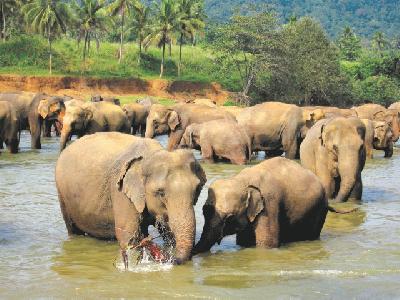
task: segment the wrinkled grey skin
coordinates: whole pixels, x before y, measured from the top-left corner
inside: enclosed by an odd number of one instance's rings
[[[385,153],[385,157],[388,158],[393,155],[393,135],[392,130],[389,124],[383,121],[373,121],[366,119],[361,119],[366,127],[365,144],[366,150],[366,154],[367,158],[373,158],[373,149],[379,150],[383,150]]]
[[[213,120],[222,119],[235,121],[234,116],[222,109],[209,107],[204,105],[190,104],[178,104],[171,107],[156,104],[151,107],[146,123],[146,131],[145,136],[148,138],[152,138],[155,136],[168,133],[169,137],[167,149],[172,151],[178,147],[185,130],[187,126],[194,123],[198,123],[198,124]]]
[[[361,173],[365,165],[366,153],[364,142],[366,129],[365,126],[360,119],[353,117],[349,118],[337,117],[337,118],[321,120],[314,125],[308,133],[300,147],[300,157],[302,165],[316,174],[320,179],[326,191],[327,197],[335,202],[345,202],[350,198],[354,198],[360,201],[362,194],[362,186]]]
[[[236,117],[238,124],[244,128],[252,142],[252,151],[265,151],[267,155],[276,156],[280,156],[284,151],[286,158],[294,159],[298,152],[299,142],[302,136],[307,133],[302,132],[307,124],[302,109],[294,105],[277,102],[265,102],[261,104],[246,108]],[[313,123],[308,125],[309,129]]]
[[[17,153],[19,145],[19,121],[17,115],[16,109],[10,102],[4,101],[0,101],[0,142],[1,144],[5,143],[10,153]]]
[[[125,113],[119,106],[106,102],[99,102],[95,103],[91,102],[86,102],[78,100],[72,100],[67,103],[67,107],[65,115],[62,120],[63,127],[62,128],[60,142],[60,151],[65,149],[67,142],[71,139],[72,135],[76,135],[80,138],[85,135],[100,132],[115,131],[120,132],[129,133],[130,127],[128,120]]]
[[[111,103],[119,106],[121,105],[120,100],[114,97],[104,97],[100,95],[96,95],[91,97],[91,102],[102,102],[102,101]]]
[[[133,134],[140,133],[142,137],[144,137],[146,129],[146,122],[151,106],[147,106],[136,103],[129,103],[131,104],[126,104],[122,106],[123,111],[126,113],[129,123],[131,126],[131,134]]]
[[[195,239],[195,215],[193,207],[206,180],[204,172],[190,151],[184,150],[168,152],[156,141],[119,133],[98,133],[81,138],[64,150],[59,157],[56,167],[56,182],[62,212],[69,234],[87,234],[100,239],[117,239],[127,268],[126,248],[130,245],[137,245],[148,233],[148,226],[152,225],[156,226],[165,240],[172,239],[176,247],[176,263],[182,263],[191,258],[191,252]],[[92,155],[99,152],[103,155]]]
[[[244,169],[234,177],[226,179],[219,179],[212,183],[208,191],[208,198],[203,208],[205,221],[201,238],[194,248],[193,254],[208,251],[215,243],[219,243],[224,236],[237,234],[236,243],[244,247],[258,246],[256,247],[272,248],[279,247],[281,243],[297,241],[318,239],[328,211],[328,204],[323,187],[316,175],[302,167],[297,163],[281,157],[267,160],[253,167]]]
[[[65,105],[62,97],[50,96],[45,94],[39,93],[13,92],[11,93],[0,93],[0,101],[9,101],[15,108],[17,113],[17,117],[19,121],[19,130],[29,130],[31,134],[31,149],[41,149],[41,135],[43,123],[46,121],[52,121],[61,118],[65,112]]]
[[[211,162],[217,159],[224,159],[229,160],[234,164],[244,165],[251,157],[251,145],[250,140],[246,133],[236,122],[224,120],[215,120],[199,124],[195,123],[188,126],[185,131],[181,140],[180,145],[181,148],[190,148],[200,150],[204,159]]]

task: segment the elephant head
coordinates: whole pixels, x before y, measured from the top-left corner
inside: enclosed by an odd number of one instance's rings
[[[392,142],[393,134],[391,127],[391,123],[389,123],[382,121],[373,121],[374,129],[374,137],[373,144],[374,148],[379,150],[386,149],[391,142]]]
[[[303,109],[303,120],[304,124],[300,130],[300,135],[301,139],[304,139],[309,129],[318,121],[325,118],[325,113],[322,109],[318,108],[316,108],[312,110],[307,109]]]
[[[54,119],[61,120],[63,119],[66,109],[63,97],[57,97],[49,96],[41,93],[40,98],[41,96],[39,103],[37,107],[37,111],[40,116],[44,119],[51,120],[56,120]]]
[[[184,135],[182,137],[179,147],[182,148],[189,148],[196,149],[200,150],[199,140],[200,136],[200,128],[199,124],[195,123],[190,125],[185,129]]]
[[[154,104],[156,105],[152,105],[146,122],[146,130],[145,137],[149,138],[153,138],[155,136],[165,134],[175,130],[180,123],[180,119],[178,113],[172,109],[158,104]]]
[[[353,189],[360,175],[365,163],[366,156],[364,143],[366,127],[358,118],[347,118],[339,117],[328,122],[321,127],[321,137],[320,135],[321,146],[327,150],[326,154],[330,156],[329,161],[333,164],[329,167],[332,177],[340,177],[340,188],[334,200],[336,202],[343,202],[347,200]]]
[[[88,105],[76,105],[71,103],[68,107],[65,114],[63,118],[61,135],[60,146],[61,152],[66,146],[67,141],[70,139],[73,134],[83,135],[88,125],[93,117],[93,112],[92,108]]]
[[[179,265],[190,258],[195,239],[195,218],[194,207],[202,188],[206,181],[205,173],[190,151],[182,150],[171,152],[164,150],[149,151],[145,144],[154,141],[137,143],[119,159],[121,163],[117,180],[117,188],[124,193],[134,205],[137,211],[141,213],[146,209],[156,220],[160,224],[170,229],[174,237],[176,248],[175,260]]]
[[[374,114],[373,119],[379,121],[383,121],[389,124],[392,130],[393,138],[392,136],[393,142],[395,142],[399,139],[400,135],[400,114],[397,110],[391,109],[389,109],[385,111],[379,111]]]
[[[244,182],[235,178],[223,179],[215,181],[210,187],[208,193],[208,198],[203,208],[203,213],[205,221],[202,234],[200,239],[193,250],[193,254],[209,251],[214,244],[220,242],[224,236],[231,235],[243,230],[252,223],[256,218],[265,208],[265,203],[258,179],[252,180],[248,182]],[[246,238],[251,240],[251,236]],[[254,240],[250,245],[256,242]]]

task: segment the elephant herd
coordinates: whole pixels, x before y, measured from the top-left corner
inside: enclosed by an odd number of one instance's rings
[[[383,150],[386,158],[393,156],[393,146],[400,136],[400,102],[388,108],[373,103],[347,109],[332,107],[303,107],[277,102],[266,102],[250,107],[222,107],[204,99],[167,107],[148,100],[121,106],[117,99],[98,96],[87,102],[71,98],[28,93],[0,93],[0,138],[13,154],[18,151],[19,134],[21,130],[29,129],[32,137],[32,148],[40,148],[41,132],[47,133],[52,125],[60,135],[60,156],[57,162],[55,176],[61,210],[69,234],[85,234],[101,239],[118,239],[125,267],[129,266],[127,250],[148,236],[148,227],[152,225],[158,230],[164,241],[175,247],[174,263],[180,264],[190,259],[193,255],[207,251],[226,236],[236,234],[237,244],[244,247],[255,246],[273,248],[288,242],[318,239],[328,212],[350,213],[333,208],[328,202],[344,202],[351,198],[360,200],[362,195],[361,173],[367,158],[372,158],[372,149]],[[205,173],[191,151],[185,148],[200,150],[204,160],[211,162],[221,160],[242,165],[248,163],[255,152],[264,151],[267,159],[257,165],[247,167],[233,177],[214,181],[208,189],[208,197],[202,209],[205,221],[200,240],[195,244],[195,217],[194,206],[207,179]],[[166,150],[152,137],[168,134],[168,145]],[[68,142],[74,134],[80,139],[67,146]]]

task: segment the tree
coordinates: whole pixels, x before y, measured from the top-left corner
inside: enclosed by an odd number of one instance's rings
[[[133,10],[136,5],[137,0],[115,0],[111,2],[111,3],[108,7],[108,9],[112,16],[115,16],[119,14],[121,17],[121,27],[120,40],[119,59],[119,63],[121,62],[123,55],[123,47],[124,31],[125,19],[126,15],[130,16],[131,15]]]
[[[382,54],[382,51],[386,50],[389,44],[383,32],[376,32],[373,37],[372,42],[373,48]]]
[[[132,26],[133,30],[137,35],[139,48],[138,61],[138,65],[141,62],[142,50],[143,41],[146,35],[149,31],[150,9],[149,7],[144,4],[139,0],[137,0],[134,6],[133,7],[133,15]]]
[[[361,51],[361,41],[352,30],[350,27],[346,27],[340,37],[338,41],[338,46],[340,50],[341,54],[341,56],[345,59],[349,61],[353,61],[356,60],[360,57]]]
[[[240,101],[248,105],[250,100],[248,96],[251,89],[255,85],[257,78],[263,74],[268,73],[275,64],[275,57],[281,57],[278,53],[280,40],[277,31],[277,19],[274,14],[267,12],[250,12],[247,16],[235,15],[231,18],[229,23],[218,27],[211,45],[214,50],[214,54],[216,57],[216,64],[226,74],[233,73],[232,67],[236,69],[240,75],[241,83],[241,88]]]
[[[153,26],[151,34],[145,39],[145,44],[149,45],[152,40],[156,42],[158,46],[162,48],[162,57],[160,69],[160,78],[162,77],[164,72],[165,56],[165,48],[167,43],[171,43],[173,38],[173,34],[179,29],[181,14],[179,8],[178,2],[175,0],[161,0],[161,4],[156,4],[156,16],[155,25]]]
[[[78,1],[76,0],[73,4],[74,9],[76,13],[76,17],[78,24],[79,32],[78,39],[78,43],[84,37],[83,61],[85,64],[86,60],[86,56],[88,55],[90,48],[90,43],[93,38],[96,42],[97,48],[99,48],[100,40],[100,33],[107,30],[107,26],[109,22],[109,18],[105,15],[104,9],[106,4],[106,0],[84,0]]]
[[[6,37],[7,33],[6,29],[7,23],[7,14],[11,14],[13,10],[17,5],[16,1],[14,0],[0,0],[0,11],[2,19],[2,28],[1,35],[4,43],[6,41]]]
[[[22,9],[26,20],[30,27],[35,31],[45,35],[47,37],[49,50],[49,73],[52,74],[52,44],[53,40],[58,34],[66,32],[67,24],[70,13],[67,4],[60,1],[52,0],[32,0],[23,6]]]

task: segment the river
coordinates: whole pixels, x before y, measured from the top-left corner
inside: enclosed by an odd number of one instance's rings
[[[192,261],[180,266],[146,264],[131,267],[129,271],[121,271],[118,243],[101,241],[86,237],[68,237],[60,211],[54,180],[54,169],[58,154],[58,138],[44,139],[41,151],[30,150],[30,136],[24,132],[21,142],[21,153],[14,155],[2,152],[0,159],[0,297],[6,299],[23,298],[181,298],[219,299],[304,298],[310,299],[379,298],[400,298],[400,148],[396,148],[393,159],[383,159],[383,153],[376,152],[376,159],[368,161],[362,175],[364,183],[363,201],[358,212],[347,215],[336,215],[329,213],[319,241],[293,243],[274,250],[250,249],[240,249],[235,245],[233,236],[225,238],[221,244],[213,247],[211,253],[195,256]],[[235,175],[242,167],[225,164],[202,164],[207,174],[208,181],[195,208],[197,220],[197,239],[199,239],[203,225],[202,206],[205,201],[208,185],[215,179]],[[342,207],[353,207],[357,204],[347,204]],[[161,136],[160,141],[165,144],[166,138]]]

